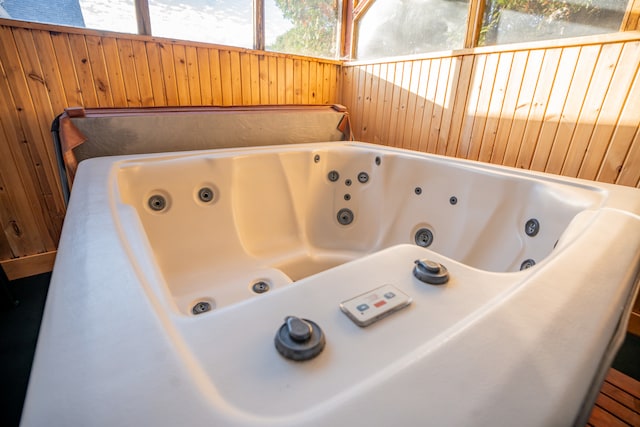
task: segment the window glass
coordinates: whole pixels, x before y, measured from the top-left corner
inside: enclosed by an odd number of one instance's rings
[[[252,0],[149,0],[149,4],[152,34],[157,36],[251,48],[253,44],[253,5]]]
[[[134,0],[0,0],[0,17],[36,22],[64,25],[130,33],[137,33],[137,24],[135,14]]]
[[[396,56],[462,48],[464,44],[469,0],[379,0],[371,5],[357,23],[356,58],[361,59],[371,59],[390,56]]]
[[[341,0],[265,0],[265,41],[267,50],[319,57],[334,58],[338,56],[338,42],[339,38],[342,4]]]
[[[489,45],[591,35],[618,31],[622,21],[628,1],[624,0],[487,0],[483,25],[480,36],[480,45]]]

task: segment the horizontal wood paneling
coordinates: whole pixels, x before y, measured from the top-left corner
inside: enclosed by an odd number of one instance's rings
[[[180,42],[164,39],[49,26],[40,24],[27,25],[15,21],[0,20],[0,225],[0,261],[37,254],[53,253],[57,245],[65,210],[59,187],[53,148],[49,129],[54,117],[69,106],[104,107],[175,106],[182,105],[229,105],[306,103],[315,104],[339,102],[339,62],[196,43]]]
[[[584,44],[550,42],[547,47],[538,43],[517,50],[510,48],[468,50],[441,57],[411,58],[395,62],[347,64],[343,67],[343,102],[352,112],[354,137],[359,140],[505,165],[630,186],[640,186],[640,33],[627,33],[623,36],[584,39]]]

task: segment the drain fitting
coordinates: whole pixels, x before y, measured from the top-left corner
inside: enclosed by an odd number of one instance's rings
[[[528,236],[532,237],[536,236],[539,232],[540,228],[540,225],[538,220],[534,218],[532,218],[527,221],[525,225],[525,232]]]
[[[354,219],[354,215],[352,211],[348,208],[344,208],[339,210],[337,217],[338,222],[342,225],[348,225],[352,223]]]
[[[434,239],[433,234],[431,230],[427,228],[420,228],[416,233],[414,238],[415,242],[418,246],[424,247],[428,247],[432,244]]]
[[[264,293],[270,290],[270,288],[269,284],[264,281],[258,281],[252,285],[252,291],[258,294]]]
[[[527,260],[523,261],[520,267],[520,270],[523,270],[528,269],[534,266],[537,263],[532,259],[525,259]]]
[[[192,314],[196,315],[204,313],[210,311],[212,307],[210,303],[205,301],[199,301],[193,306],[192,310]]]
[[[148,206],[154,211],[162,211],[166,206],[166,200],[162,195],[156,194],[150,197],[148,201]]]
[[[199,199],[203,202],[207,203],[212,201],[214,198],[215,193],[214,192],[211,188],[208,187],[204,187],[199,190],[198,195]]]

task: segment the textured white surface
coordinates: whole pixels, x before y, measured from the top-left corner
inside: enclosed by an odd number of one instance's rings
[[[69,207],[50,288],[22,420],[22,425],[279,425],[571,425],[614,335],[638,275],[640,255],[640,191],[354,143],[320,145],[97,159],[81,163]],[[283,359],[275,350],[272,339],[287,314],[311,319],[323,328],[328,342],[322,355],[301,364]],[[339,302],[389,283],[414,299],[408,307],[368,327],[359,328],[339,310]],[[339,169],[344,178],[369,167],[369,186],[350,186],[356,220],[348,229],[336,223],[335,212],[344,205],[344,187],[326,186],[326,169],[314,170],[314,154],[322,153],[317,168]],[[423,284],[412,276],[413,261],[421,257],[443,263],[451,273],[451,282],[439,288]],[[428,249],[409,244],[419,222],[428,221],[437,237]],[[188,314],[186,301],[203,295],[221,303],[213,311],[196,316]],[[144,206],[149,193],[166,191],[172,206],[162,214],[151,214]],[[202,183],[214,183],[221,197],[212,206],[199,206],[193,196]],[[524,235],[523,223],[532,216],[541,220],[540,248]],[[274,291],[251,296],[250,282],[259,277],[277,282]],[[535,256],[539,263],[529,270],[510,272],[522,259]],[[459,201],[456,210],[443,211],[454,188]],[[371,166],[374,156],[382,157],[380,169]],[[419,199],[412,191],[418,184],[425,190]],[[254,210],[257,197],[264,209]]]

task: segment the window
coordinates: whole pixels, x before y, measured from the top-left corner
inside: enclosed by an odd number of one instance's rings
[[[353,25],[355,26],[353,56],[358,59],[372,59],[384,57],[423,53],[469,47],[592,35],[619,31],[630,0],[360,0],[355,2]],[[468,20],[470,10],[472,15]]]
[[[4,18],[128,33],[137,33],[139,25],[147,31],[151,28],[151,35],[169,38],[204,42],[248,48],[254,48],[254,32],[264,31],[266,49],[280,52],[332,58],[337,57],[339,50],[343,0],[120,0],[0,0],[0,18]],[[264,29],[254,23],[254,9],[265,9]],[[136,6],[140,6],[141,16],[136,17]]]
[[[614,32],[619,30],[627,4],[627,0],[488,0],[485,9],[484,19],[479,41],[479,45],[489,45],[590,35]]]
[[[137,23],[135,15],[134,0],[0,0],[0,17],[36,22],[55,24],[131,33],[137,33]]]
[[[268,50],[304,55],[334,58],[338,56],[340,37],[340,27],[342,4],[337,0],[271,0],[266,2],[266,46]]]
[[[253,0],[149,0],[149,8],[152,34],[157,36],[221,44],[249,48],[253,46]]]
[[[463,47],[466,30],[466,24],[469,6],[469,0],[380,0],[372,4],[357,21],[357,32],[356,55],[358,59],[370,59],[390,56],[414,54],[442,50],[449,50]]]

